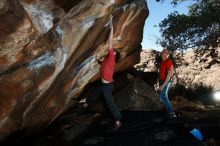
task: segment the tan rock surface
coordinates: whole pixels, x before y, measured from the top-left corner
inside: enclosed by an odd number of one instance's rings
[[[41,127],[49,124],[59,115],[64,111],[68,109],[81,92],[85,85],[94,80],[98,76],[99,66],[95,60],[96,55],[99,57],[105,55],[107,47],[106,41],[108,36],[108,28],[103,28],[108,19],[111,12],[114,16],[114,26],[115,30],[113,42],[114,48],[118,48],[122,55],[121,63],[116,64],[117,71],[123,71],[137,62],[136,58],[138,50],[137,49],[142,40],[144,22],[148,14],[148,10],[144,0],[136,1],[127,0],[123,1],[105,0],[62,1],[54,0],[48,0],[44,1],[38,0],[2,0],[0,3],[0,83],[0,141],[4,139],[10,134],[19,130]],[[128,64],[124,63],[127,59]]]

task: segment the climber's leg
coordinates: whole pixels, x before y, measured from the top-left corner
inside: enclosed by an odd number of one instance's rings
[[[113,84],[111,83],[103,83],[102,88],[103,93],[104,97],[107,107],[111,113],[114,118],[114,119],[116,123],[116,127],[117,125],[120,126],[120,124],[119,120],[121,119],[121,115],[116,105],[114,104],[113,99],[112,93],[113,89]]]
[[[85,102],[83,106],[86,107],[91,108],[92,104],[93,105],[96,98],[101,95],[102,91],[102,87],[101,84],[99,84],[88,98],[87,97],[86,104]]]

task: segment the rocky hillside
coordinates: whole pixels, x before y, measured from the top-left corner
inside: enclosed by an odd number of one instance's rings
[[[87,84],[99,78],[99,64],[95,61],[96,55],[98,58],[105,55],[107,47],[106,40],[108,36],[108,28],[104,27],[109,18],[110,13],[114,15],[114,27],[115,29],[113,43],[114,48],[118,48],[122,56],[121,60],[116,66],[116,71],[122,71],[137,63],[140,50],[139,46],[142,40],[143,28],[145,20],[148,15],[148,10],[144,0],[83,0],[65,0],[61,1],[55,0],[0,0],[0,86],[0,142],[9,135],[17,131],[23,131],[30,134],[35,128],[40,129],[48,125],[58,116],[65,111],[71,106]]]
[[[178,81],[183,84],[187,87],[189,87],[193,85],[202,83],[206,86],[210,87],[211,86],[215,90],[219,90],[220,88],[220,48],[219,48],[215,50],[210,49],[205,53],[201,55],[196,55],[196,53],[192,51],[185,52],[178,60],[175,60],[176,65],[175,66],[177,81]],[[135,65],[136,68],[145,72],[156,72],[157,70],[156,65],[155,67],[156,59],[159,55],[161,53],[155,50],[147,50],[141,52],[141,60],[139,64]],[[175,57],[181,54],[175,54],[174,57]]]

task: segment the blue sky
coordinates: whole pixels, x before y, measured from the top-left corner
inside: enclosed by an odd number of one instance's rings
[[[175,11],[177,11],[182,14],[182,13],[187,14],[188,12],[188,6],[192,4],[193,2],[192,0],[188,0],[185,2],[183,2],[175,7],[174,8],[172,4],[171,6],[171,0],[164,0],[164,2],[163,3],[159,2],[156,2],[156,0],[146,0],[148,5],[149,11],[149,16],[146,20],[144,30],[143,40],[142,45],[143,49],[151,49],[162,50],[162,48],[161,46],[156,44],[156,41],[158,37],[160,37],[159,27],[154,27],[155,25],[158,26],[159,23],[171,13]]]

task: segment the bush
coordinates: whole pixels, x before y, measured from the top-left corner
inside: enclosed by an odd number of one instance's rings
[[[210,96],[213,91],[213,86],[207,85],[206,85],[203,83],[196,83],[192,85],[188,88],[183,84],[177,84],[173,87],[171,88],[170,95],[172,97],[178,96],[182,96],[190,100],[194,100],[207,98],[211,98]]]

